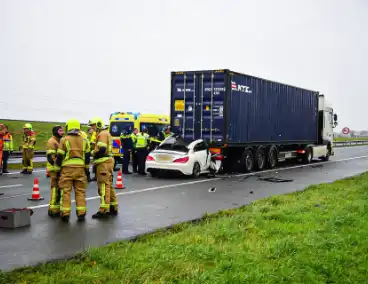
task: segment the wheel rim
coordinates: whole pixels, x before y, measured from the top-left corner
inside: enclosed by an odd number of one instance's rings
[[[264,166],[264,159],[265,161],[264,157],[264,153],[261,151],[258,155],[258,166],[259,168],[263,168]]]
[[[250,170],[252,167],[252,163],[253,165],[252,161],[252,157],[248,152],[246,159],[246,164],[247,170]]]

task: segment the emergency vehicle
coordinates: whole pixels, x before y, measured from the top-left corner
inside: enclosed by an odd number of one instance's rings
[[[122,163],[123,151],[120,138],[120,135],[129,129],[133,131],[134,128],[138,128],[141,132],[144,128],[148,128],[148,134],[152,137],[157,136],[160,131],[165,127],[170,126],[170,118],[168,115],[156,114],[142,114],[138,112],[115,112],[110,115],[109,121],[109,125],[108,129],[113,139],[113,149],[112,149],[115,162],[114,168],[115,170],[116,165]]]

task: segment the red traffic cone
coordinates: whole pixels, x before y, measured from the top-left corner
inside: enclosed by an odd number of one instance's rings
[[[116,183],[115,189],[125,189],[125,187],[123,183],[122,174],[120,170],[119,170],[117,178]]]
[[[31,198],[28,198],[28,200],[43,200],[44,198],[40,196],[39,187],[39,182],[38,178],[35,178],[34,180],[34,184]]]

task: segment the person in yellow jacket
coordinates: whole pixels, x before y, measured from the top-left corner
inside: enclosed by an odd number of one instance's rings
[[[95,149],[96,143],[96,131],[92,128],[90,127],[88,131],[89,135],[89,139],[91,151]],[[96,172],[96,167],[94,164],[92,167],[92,172],[94,175],[94,177],[89,179],[91,180],[89,181],[97,181]],[[89,127],[90,125],[90,120],[89,122]]]
[[[90,162],[90,150],[88,141],[81,136],[80,129],[80,121],[71,118],[66,124],[66,136],[61,139],[59,147],[57,151],[56,165],[61,167],[61,174],[59,182],[59,186],[61,195],[60,204],[60,213],[63,221],[68,222],[69,220],[71,209],[71,193],[73,186],[75,191],[76,213],[79,221],[85,220],[86,210],[86,193],[87,184],[86,167]]]
[[[2,152],[3,150],[2,157],[2,165],[0,163],[0,167],[2,166],[2,172],[0,172],[0,174],[5,173],[9,173],[7,169],[8,161],[10,155],[14,150],[13,143],[13,139],[11,134],[9,133],[8,128],[6,125],[3,125],[3,128],[0,139],[2,139],[3,143],[3,145]]]
[[[24,132],[23,138],[22,149],[22,156],[23,170],[20,172],[23,174],[32,174],[33,168],[34,149],[36,142],[36,137],[35,133],[32,129],[32,125],[30,123],[26,123],[23,128]]]
[[[60,190],[58,184],[60,176],[60,168],[56,164],[57,149],[58,151],[60,141],[64,134],[64,130],[60,125],[53,127],[52,132],[52,137],[48,140],[47,145],[46,158],[47,156],[47,170],[49,174],[50,178],[50,199],[49,203],[48,214],[50,217],[54,217],[59,216],[60,212]]]
[[[96,174],[98,186],[98,192],[100,196],[100,207],[97,213],[91,217],[95,219],[107,217],[109,215],[118,215],[118,204],[116,194],[112,184],[113,180],[113,174],[114,160],[112,156],[112,138],[108,130],[104,127],[104,123],[102,119],[98,117],[91,119],[89,124],[97,133],[96,140],[96,144],[95,148],[91,153],[93,157],[96,168]]]
[[[86,171],[87,179],[88,183],[92,181],[91,179],[90,172],[90,164],[89,164],[87,165],[86,166]],[[87,133],[81,130],[80,132],[83,138],[86,139],[89,145],[90,150],[91,148],[91,144],[89,138],[88,140],[88,135],[86,134]]]

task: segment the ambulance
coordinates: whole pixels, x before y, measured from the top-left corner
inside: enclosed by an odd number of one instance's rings
[[[117,170],[116,165],[122,163],[123,153],[120,137],[121,134],[128,130],[133,131],[134,127],[141,131],[145,128],[149,129],[148,130],[148,134],[152,137],[157,136],[160,131],[164,128],[170,125],[170,118],[168,115],[156,114],[145,114],[137,112],[115,112],[110,115],[109,121],[109,125],[108,129],[113,139],[113,154],[115,162],[114,170]]]

